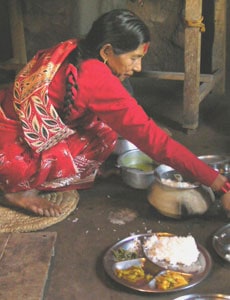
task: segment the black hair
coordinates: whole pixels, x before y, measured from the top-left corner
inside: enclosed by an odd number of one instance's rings
[[[111,44],[113,48],[114,53],[118,55],[121,54],[132,51],[138,48],[139,45],[146,43],[150,41],[150,35],[149,30],[147,26],[135,13],[130,11],[126,9],[115,9],[105,13],[93,22],[91,29],[85,37],[79,41],[78,46],[76,50],[77,58],[77,65],[83,60],[90,58],[96,58],[101,59],[99,53],[101,48],[106,44]]]
[[[117,55],[129,52],[137,49],[139,45],[150,41],[150,33],[147,26],[135,13],[125,9],[115,9],[101,15],[98,19],[94,21],[91,28],[86,36],[78,41],[78,45],[77,47],[70,56],[69,60],[79,69],[81,61],[91,58],[95,58],[102,60],[100,53],[101,48],[106,44],[111,44],[114,52]],[[65,105],[68,111],[69,104],[73,104],[73,100],[69,99],[69,90],[67,92],[64,106]]]

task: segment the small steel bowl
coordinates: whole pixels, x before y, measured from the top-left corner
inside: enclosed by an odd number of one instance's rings
[[[148,156],[144,153],[138,149],[135,149],[124,153],[119,156],[117,160],[117,165],[121,170],[121,176],[124,182],[131,187],[138,189],[145,189],[149,187],[153,183],[154,179],[154,171],[158,164]]]

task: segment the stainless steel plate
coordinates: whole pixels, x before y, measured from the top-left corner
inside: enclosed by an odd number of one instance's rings
[[[225,163],[230,161],[230,155],[205,155],[203,156],[199,156],[198,158],[202,160],[208,164],[212,165],[214,164],[218,164]]]
[[[218,230],[216,232],[213,236],[213,238],[212,240],[213,246],[218,255],[224,259],[225,261],[230,262],[230,224],[228,224],[222,227]]]
[[[229,174],[230,176],[230,155],[207,155],[205,156],[199,156],[198,158],[206,163],[214,169],[218,171],[222,174],[228,177]]]
[[[191,295],[187,295],[176,298],[173,300],[230,300],[230,295],[216,294],[189,294]]]
[[[144,234],[134,235],[126,238],[118,242],[107,250],[104,256],[103,262],[104,268],[106,272],[112,279],[121,284],[134,290],[150,293],[164,293],[180,291],[189,288],[198,284],[205,279],[208,275],[211,269],[212,265],[212,261],[210,256],[207,250],[199,244],[197,245],[200,252],[200,256],[197,264],[200,264],[200,268],[193,272],[188,272],[193,275],[188,285],[173,289],[162,290],[155,288],[155,279],[153,278],[150,282],[141,284],[132,283],[128,281],[118,278],[114,271],[116,267],[117,268],[123,268],[125,269],[133,265],[137,266],[141,264],[145,258],[142,250],[142,246],[145,239],[155,234],[172,235],[168,233],[152,233],[150,234]],[[129,250],[135,250],[137,254],[137,258],[129,260],[117,262],[113,253],[119,249]]]

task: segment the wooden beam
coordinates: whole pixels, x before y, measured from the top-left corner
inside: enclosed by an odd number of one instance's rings
[[[212,77],[212,80],[209,82],[205,82],[200,85],[199,94],[200,92],[200,98],[199,102],[203,101],[206,96],[211,92],[212,92],[217,83],[222,79],[222,70],[217,70]]]
[[[183,72],[171,72],[153,71],[143,71],[140,73],[135,74],[135,77],[145,77],[157,79],[166,80],[173,80],[184,81],[185,75]],[[211,74],[200,74],[200,82],[209,82],[213,80],[213,75]]]
[[[185,31],[185,41],[184,62],[185,68],[184,91],[183,116],[183,128],[194,129],[198,128],[199,106],[199,99],[200,71],[200,66],[201,44],[201,29],[198,27],[186,26]],[[200,21],[202,16],[202,0],[185,0],[185,22],[193,22],[195,23]]]

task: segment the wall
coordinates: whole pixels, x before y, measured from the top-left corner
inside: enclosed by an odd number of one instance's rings
[[[24,17],[24,22],[26,38],[26,42],[28,57],[29,58],[39,49],[48,47],[60,41],[70,38],[83,36],[89,30],[92,23],[100,14],[114,8],[121,8],[126,6],[126,0],[84,0],[80,1],[76,0],[55,0],[57,1],[50,0],[30,1],[26,0],[22,0],[22,5]]]
[[[127,6],[129,9],[135,12],[143,19],[150,29],[151,35],[151,45],[149,53],[144,62],[145,69],[151,69],[164,71],[168,70],[173,71],[179,71],[183,69],[183,49],[184,39],[183,16],[183,8],[184,1],[180,0],[143,0],[144,5],[138,5],[138,1],[128,1]]]
[[[183,71],[183,52],[184,30],[183,24],[184,0],[143,0],[144,6],[140,5],[141,0],[48,0],[32,1],[26,0],[19,0],[22,5],[23,17],[25,30],[26,46],[28,59],[30,59],[39,49],[49,47],[60,41],[70,38],[84,35],[89,29],[94,19],[104,12],[114,8],[122,8],[126,7],[139,14],[149,27],[151,32],[151,45],[149,53],[144,61],[144,68],[149,69],[165,71]],[[204,38],[203,49],[209,48],[210,38],[207,32],[202,36],[209,38]],[[229,53],[229,13],[230,1],[227,1],[228,9],[228,16],[227,53]],[[208,65],[210,61],[207,51],[202,60],[204,65]],[[0,22],[0,32],[5,33],[5,26]],[[206,4],[210,5],[216,0],[203,0]],[[210,6],[206,9],[207,19],[210,11]],[[229,70],[229,56],[227,56],[227,65]],[[1,15],[4,16],[4,6],[1,10]],[[7,2],[4,0],[0,0],[0,4]],[[6,35],[1,40],[7,41]]]

